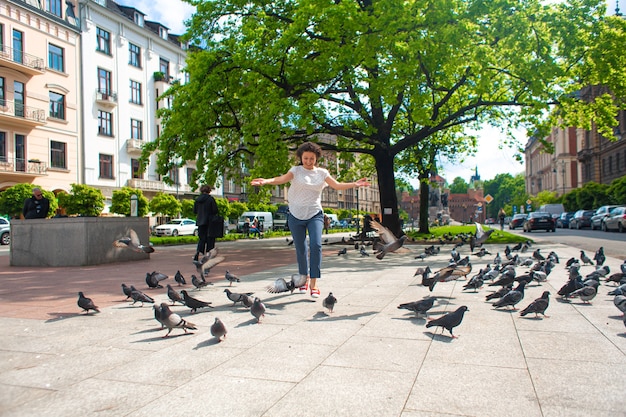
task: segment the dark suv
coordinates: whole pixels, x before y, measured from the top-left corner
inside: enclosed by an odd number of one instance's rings
[[[586,227],[591,227],[591,218],[595,212],[594,210],[578,210],[570,220],[569,225],[569,229],[580,229]]]
[[[546,212],[530,212],[527,217],[523,224],[523,232],[530,232],[534,230],[546,230],[546,232],[555,232],[556,228],[556,222],[550,213]]]
[[[598,229],[602,229],[602,225],[603,221],[608,215],[610,211],[614,208],[618,207],[618,205],[605,205],[598,208],[595,212],[591,218],[591,224],[590,226],[592,230]]]

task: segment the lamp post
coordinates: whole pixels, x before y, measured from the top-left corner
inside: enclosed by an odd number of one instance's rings
[[[562,181],[562,194],[566,193],[565,192],[565,170],[566,172],[565,165],[565,161],[561,161],[561,165]]]
[[[357,217],[356,215],[357,221],[357,236],[360,232],[360,227],[359,208],[359,190],[358,186],[355,190],[356,194],[356,205]]]

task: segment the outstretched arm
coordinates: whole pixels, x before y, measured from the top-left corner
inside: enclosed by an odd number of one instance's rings
[[[362,187],[371,185],[366,178],[362,178],[354,182],[340,182],[336,181],[333,177],[329,176],[326,178],[326,182],[331,188],[339,190],[344,190],[358,187]]]
[[[263,178],[257,178],[252,180],[251,183],[252,186],[273,185],[279,185],[287,183],[293,179],[293,172],[287,172],[287,173],[277,177],[267,179]]]

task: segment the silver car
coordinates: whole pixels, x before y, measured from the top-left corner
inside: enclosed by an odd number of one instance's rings
[[[621,206],[612,209],[608,215],[603,219],[602,226],[602,230],[607,231],[612,230],[616,230],[623,233],[626,229],[626,207]]]
[[[10,224],[9,220],[0,217],[0,244],[3,245],[9,245],[10,243]]]

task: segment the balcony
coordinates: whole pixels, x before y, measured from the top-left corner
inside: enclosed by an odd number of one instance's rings
[[[15,103],[14,101],[0,100],[0,121],[9,123],[13,126],[24,128],[31,128],[44,125],[46,117],[44,110],[27,106],[21,103]]]
[[[98,89],[96,92],[96,102],[100,105],[110,108],[114,108],[117,104],[118,100],[117,93],[107,90],[102,90]]]
[[[36,160],[27,160],[20,158],[0,158],[0,173],[7,174],[15,174],[16,176],[33,177],[47,175],[47,163]]]
[[[179,184],[178,187],[175,185],[169,185],[162,181],[149,180],[139,179],[134,178],[127,181],[127,186],[131,188],[141,189],[143,191],[162,192],[174,194],[181,193],[186,193],[191,192],[191,187],[187,184]]]
[[[5,46],[0,47],[0,61],[3,66],[13,69],[23,74],[26,74],[31,76],[44,74],[45,66],[44,59],[31,55],[19,50],[14,49],[5,45]]]
[[[143,140],[133,139],[127,139],[126,144],[126,150],[128,154],[141,154],[144,142]]]
[[[592,149],[585,148],[577,152],[577,160],[582,161],[587,161],[592,159],[594,153]]]

